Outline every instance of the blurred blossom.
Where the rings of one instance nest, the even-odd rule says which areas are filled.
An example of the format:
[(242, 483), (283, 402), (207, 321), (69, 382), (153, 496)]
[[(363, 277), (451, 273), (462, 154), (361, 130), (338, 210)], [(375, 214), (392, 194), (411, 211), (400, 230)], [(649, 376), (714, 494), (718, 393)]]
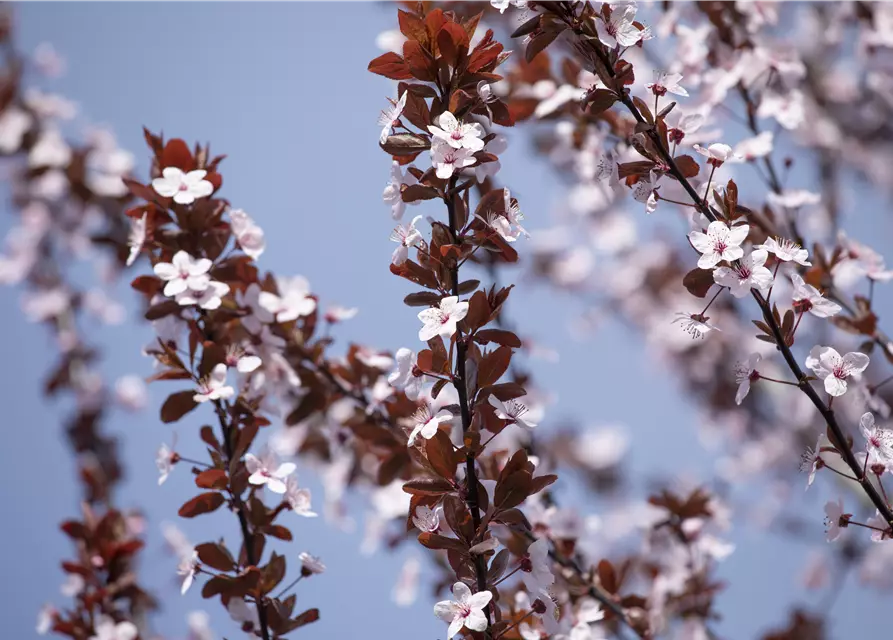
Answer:
[(116, 400), (125, 408), (132, 411), (137, 411), (141, 410), (146, 406), (148, 398), (148, 394), (146, 385), (142, 378), (136, 375), (127, 375), (118, 379), (115, 384), (115, 392)]

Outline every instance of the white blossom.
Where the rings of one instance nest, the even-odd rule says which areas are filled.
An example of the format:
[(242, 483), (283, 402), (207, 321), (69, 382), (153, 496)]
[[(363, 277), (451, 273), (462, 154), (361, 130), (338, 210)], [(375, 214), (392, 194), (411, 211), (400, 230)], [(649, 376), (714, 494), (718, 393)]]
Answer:
[(245, 457), (245, 462), (249, 475), (249, 483), (256, 486), (267, 486), (273, 493), (285, 494), (287, 490), (286, 479), (296, 470), (296, 464), (289, 462), (280, 464), (273, 452), (266, 450), (259, 457), (249, 453)]
[(708, 227), (706, 233), (695, 231), (690, 232), (688, 237), (695, 249), (702, 254), (698, 262), (698, 267), (702, 269), (711, 269), (722, 261), (732, 261), (740, 259), (744, 253), (740, 245), (746, 239), (749, 232), (749, 225), (734, 226), (730, 229), (726, 224), (720, 221), (712, 221)]
[(772, 285), (773, 279), (771, 271), (764, 266), (769, 254), (764, 249), (757, 249), (747, 256), (740, 259), (737, 263), (729, 267), (721, 266), (716, 268), (713, 272), (714, 281), (721, 286), (728, 287), (732, 295), (737, 298), (741, 298), (749, 294), (752, 288), (756, 289), (765, 294)]
[(813, 371), (818, 378), (824, 381), (824, 386), (827, 393), (834, 397), (843, 395), (847, 389), (847, 378), (852, 377), (859, 379), (869, 363), (869, 356), (858, 352), (850, 352), (842, 357), (833, 347), (817, 346), (811, 349), (810, 353), (806, 360), (806, 366)]
[(483, 610), (489, 604), (492, 598), (492, 593), (487, 590), (472, 594), (468, 586), (461, 582), (456, 582), (452, 588), (453, 600), (446, 600), (438, 602), (434, 607), (434, 614), (442, 620), (449, 623), (447, 638), (449, 639), (456, 635), (464, 627), (472, 631), (484, 631), (487, 627), (487, 618)]
[(223, 363), (219, 363), (213, 369), (209, 375), (201, 379), (198, 384), (198, 392), (193, 397), (194, 401), (200, 403), (208, 401), (212, 401), (226, 399), (233, 396), (235, 392), (232, 386), (226, 386), (227, 370), (227, 366)]
[(835, 315), (841, 311), (841, 307), (837, 304), (823, 297), (821, 293), (814, 287), (806, 283), (800, 275), (792, 272), (791, 277), (793, 284), (793, 291), (792, 298), (794, 311), (801, 313), (809, 312), (818, 317), (825, 318)]
[(187, 173), (176, 167), (165, 167), (162, 172), (162, 177), (156, 178), (151, 183), (154, 190), (162, 197), (172, 197), (175, 203), (185, 205), (192, 204), (196, 199), (209, 196), (214, 190), (212, 183), (204, 179), (207, 174), (206, 170), (194, 170)]
[(423, 325), (419, 332), (419, 339), (425, 342), (438, 335), (449, 340), (457, 329), (457, 323), (465, 317), (468, 311), (469, 303), (464, 301), (460, 302), (457, 296), (450, 296), (442, 299), (437, 306), (422, 310), (417, 316)]

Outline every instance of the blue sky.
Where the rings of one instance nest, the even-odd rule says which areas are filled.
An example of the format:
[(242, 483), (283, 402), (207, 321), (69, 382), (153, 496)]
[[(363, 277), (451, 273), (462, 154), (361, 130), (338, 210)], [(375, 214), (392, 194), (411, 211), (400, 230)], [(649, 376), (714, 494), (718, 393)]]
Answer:
[[(390, 216), (380, 199), (390, 161), (377, 147), (376, 117), (391, 89), (390, 82), (366, 72), (367, 61), (376, 56), (375, 35), (396, 25), (394, 12), (382, 4), (153, 4), (34, 4), (17, 5), (19, 46), (28, 52), (42, 41), (51, 41), (68, 60), (68, 74), (46, 86), (78, 102), (86, 119), (112, 127), (123, 146), (136, 154), (142, 176), (147, 169), (141, 126), (189, 141), (211, 141), (213, 152), (224, 153), (224, 195), (264, 227), (269, 243), (260, 265), (281, 275), (305, 275), (324, 302), (360, 307), (359, 316), (336, 331), (341, 345), (352, 339), (391, 349), (413, 343), (418, 328), (415, 312), (400, 303), (408, 287), (388, 273)], [(638, 474), (684, 468), (689, 477), (708, 479), (714, 461), (697, 444), (695, 412), (675, 390), (670, 373), (659, 368), (625, 327), (610, 324), (582, 345), (568, 335), (573, 302), (535, 285), (520, 271), (509, 311), (521, 331), (560, 352), (559, 364), (537, 361), (536, 379), (558, 398), (542, 428), (554, 428), (562, 418), (577, 417), (587, 424), (624, 424), (635, 440), (630, 465)], [(70, 549), (57, 524), (64, 515), (76, 513), (78, 492), (59, 420), (64, 410), (41, 400), (38, 387), (54, 353), (43, 328), (28, 324), (17, 310), (19, 290), (0, 289), (3, 331), (10, 337), (2, 353), (19, 368), (5, 383), (7, 436), (0, 457), (7, 479), (2, 490), (9, 512), (4, 537), (17, 551), (5, 560), (17, 596), (3, 599), (9, 637), (33, 638), (35, 613), (46, 600), (61, 602), (59, 561)], [(444, 637), (445, 627), (430, 614), (431, 595), (423, 573), (422, 595), (415, 607), (402, 611), (390, 602), (390, 591), (401, 563), (385, 552), (369, 558), (359, 554), (360, 535), (335, 532), (319, 518), (292, 523), (298, 542), (289, 548), (291, 562), (302, 549), (323, 557), (330, 571), (298, 589), (299, 606), (320, 606), (322, 618), (304, 637), (387, 637)], [(144, 581), (164, 596), (156, 630), (168, 637), (184, 637), (186, 611), (206, 608), (218, 634), (233, 632), (220, 607), (202, 601), (197, 589), (181, 599), (173, 587), (176, 562), (161, 550), (159, 523), (177, 520), (176, 512), (193, 485), (182, 468), (159, 490), (153, 458), (159, 442), (170, 439), (170, 430), (156, 419), (158, 406), (172, 386), (151, 387), (151, 408), (137, 416), (118, 414), (107, 427), (119, 436), (129, 475), (118, 496), (122, 506), (140, 506), (149, 518), (151, 542), (140, 571)], [(730, 638), (752, 637), (763, 621), (780, 622), (787, 602), (799, 594), (797, 576), (806, 547), (748, 530), (733, 533), (738, 549), (722, 570), (736, 581), (719, 602), (727, 620), (719, 628)], [(560, 188), (543, 165), (531, 159), (524, 136), (517, 133), (503, 159), (503, 179), (522, 202), (532, 230), (545, 227)], [(147, 375), (152, 364), (138, 353), (151, 336), (138, 317), (124, 277), (117, 293), (128, 306), (132, 322), (102, 331), (107, 379), (126, 373)], [(836, 606), (839, 628), (868, 630), (879, 600), (846, 593)], [(235, 528), (223, 513), (180, 524), (195, 543)], [(198, 416), (177, 425), (183, 455), (197, 439)], [(305, 471), (301, 479), (319, 492), (318, 481)], [(360, 520), (364, 506), (359, 499), (351, 501)], [(396, 554), (424, 553), (408, 544)], [(570, 498), (582, 499), (581, 493), (564, 483)], [(596, 401), (591, 400), (594, 383), (602, 389)], [(0, 219), (0, 231), (9, 227), (9, 215)], [(423, 204), (418, 213), (440, 214)]]

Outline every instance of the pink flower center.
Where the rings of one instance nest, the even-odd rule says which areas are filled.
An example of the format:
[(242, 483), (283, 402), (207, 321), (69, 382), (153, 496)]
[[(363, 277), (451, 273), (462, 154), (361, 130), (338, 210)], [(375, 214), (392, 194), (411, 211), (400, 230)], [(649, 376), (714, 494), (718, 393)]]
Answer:
[(471, 613), (471, 608), (467, 604), (465, 605), (460, 605), (459, 610), (459, 614), (461, 618), (467, 618)]
[(452, 131), (450, 137), (454, 140), (460, 140), (464, 137), (463, 136), (460, 130), (456, 129), (457, 130)]
[(185, 183), (181, 183), (178, 188), (179, 191), (183, 192), (188, 191), (189, 188), (187, 184)]
[(842, 363), (833, 368), (832, 372), (835, 378), (837, 378), (841, 380), (845, 380), (848, 374), (845, 365)]
[(728, 246), (724, 240), (720, 239), (716, 239), (714, 242), (714, 248), (715, 252), (721, 255), (727, 250)]
[(805, 313), (813, 308), (813, 303), (807, 298), (795, 300), (792, 305), (795, 312), (800, 313)]

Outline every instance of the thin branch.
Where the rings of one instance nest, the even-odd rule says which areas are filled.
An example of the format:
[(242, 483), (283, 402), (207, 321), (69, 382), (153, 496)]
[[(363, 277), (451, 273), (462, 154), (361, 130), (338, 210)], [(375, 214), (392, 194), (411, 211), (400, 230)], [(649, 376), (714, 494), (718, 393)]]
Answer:
[[(829, 404), (827, 405), (811, 385), (786, 343), (769, 305), (760, 292), (751, 290), (752, 296), (759, 306), (765, 321), (772, 333), (777, 347), (794, 376), (798, 380), (800, 389), (804, 392), (825, 420), (835, 439), (835, 445), (840, 451), (843, 458), (872, 502), (888, 523), (893, 527), (893, 511), (864, 474), (861, 473), (861, 468)], [(668, 167), (670, 173), (682, 186), (700, 212), (711, 221), (716, 221), (717, 217), (713, 210), (699, 195), (677, 166), (674, 159), (663, 145), (662, 141), (655, 127), (650, 126), (644, 131)], [(600, 59), (610, 76), (615, 76), (614, 69), (600, 44), (594, 44), (584, 36), (578, 40)], [(639, 124), (648, 124), (632, 100), (627, 90), (625, 90), (620, 93), (620, 101)], [(561, 16), (578, 36), (582, 35), (580, 28), (574, 26), (572, 22), (567, 20), (567, 16)]]
[[(453, 384), (457, 392), (462, 422), (463, 434), (469, 431), (472, 419), (467, 392), (466, 359), (467, 355), (467, 346), (461, 331), (457, 327), (456, 338), (456, 379)], [(475, 533), (479, 533), (481, 518), (478, 497), (478, 481), (475, 462), (475, 456), (470, 450), (466, 455), (465, 465), (466, 471), (466, 503), (471, 514)], [(457, 194), (445, 198), (448, 215), (449, 228), (454, 241), (457, 245), (461, 243), (457, 213), (454, 200)], [(487, 570), (485, 558), (481, 555), (474, 555), (474, 562), (478, 591), (487, 590)], [(459, 297), (459, 270), (458, 265), (450, 269), (453, 296)], [(485, 609), (488, 627), (484, 634), (490, 638), (491, 612), (489, 603)], [(449, 182), (448, 192), (453, 192), (456, 186), (457, 179), (454, 175)]]

